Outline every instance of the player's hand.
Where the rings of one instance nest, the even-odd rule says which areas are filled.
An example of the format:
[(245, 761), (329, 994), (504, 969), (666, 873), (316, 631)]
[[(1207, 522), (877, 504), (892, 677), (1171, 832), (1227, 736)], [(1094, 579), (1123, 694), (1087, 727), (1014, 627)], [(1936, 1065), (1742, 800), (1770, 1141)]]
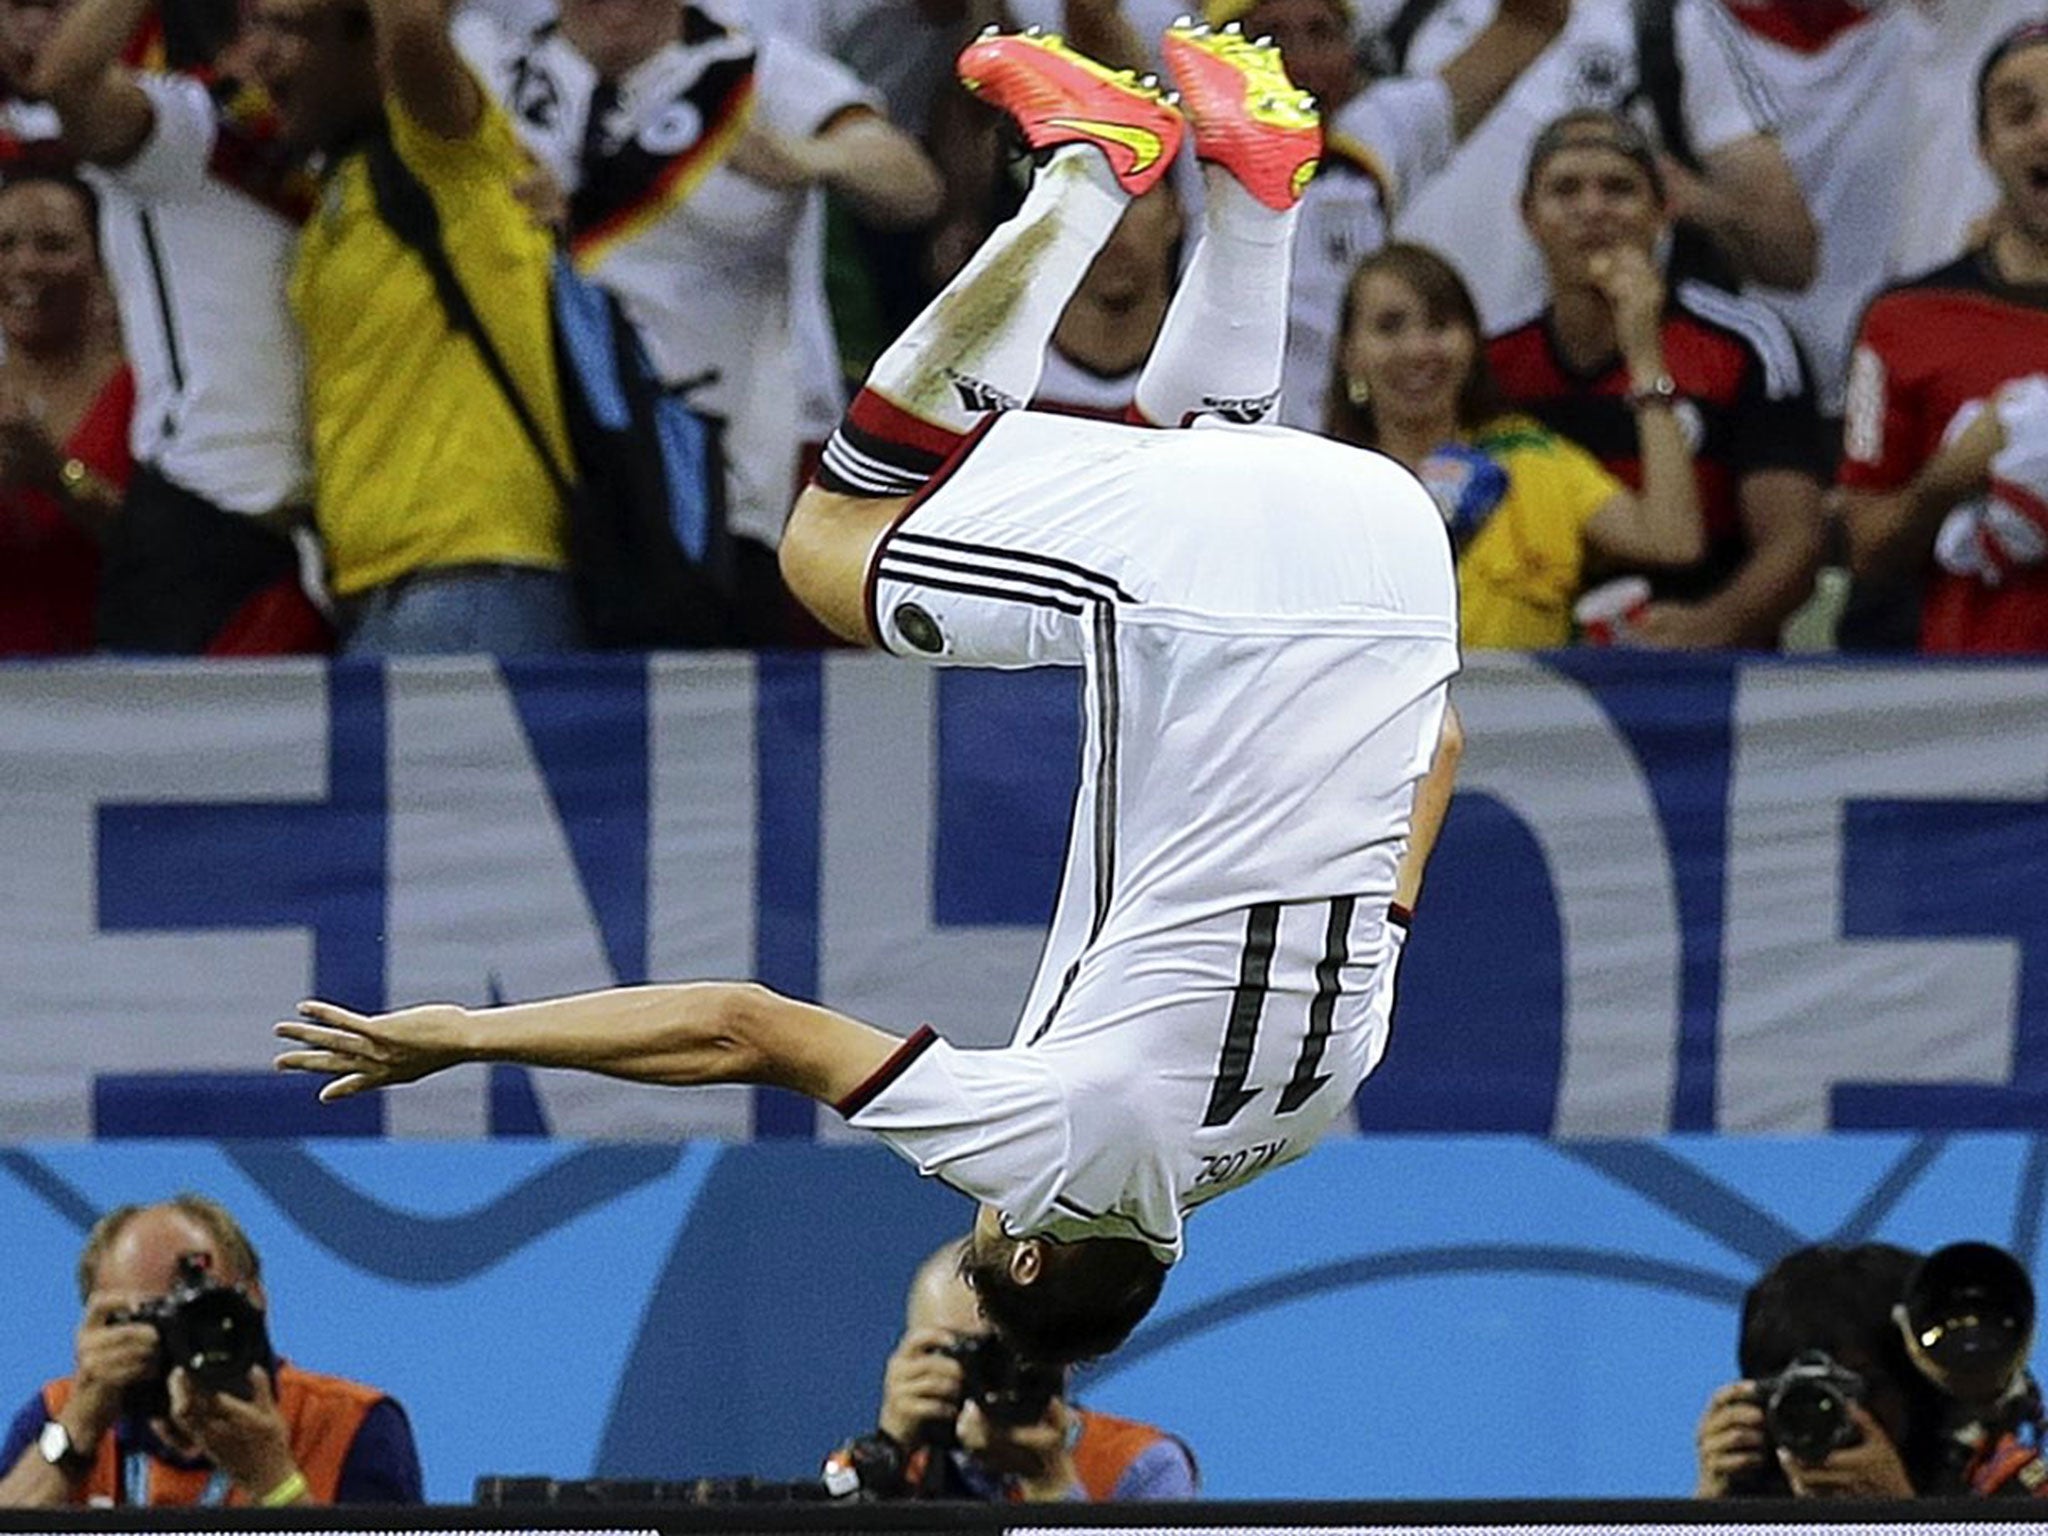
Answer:
[(276, 1402), (267, 1370), (257, 1365), (249, 1370), (247, 1397), (201, 1389), (182, 1366), (172, 1371), (168, 1381), (171, 1424), (182, 1438), (228, 1474), (254, 1499), (260, 1499), (288, 1480), (297, 1468), (289, 1445), (289, 1431)]
[(755, 122), (748, 125), (734, 145), (728, 163), (734, 171), (767, 187), (778, 189), (803, 189), (822, 179), (823, 169), (819, 163), (817, 140), (784, 135)]
[(1762, 1467), (1766, 1441), (1763, 1410), (1756, 1400), (1754, 1384), (1739, 1380), (1720, 1387), (1711, 1396), (1695, 1431), (1698, 1472), (1695, 1497), (1716, 1498), (1729, 1496), (1732, 1481)]
[(329, 1075), (332, 1080), (320, 1088), (319, 1099), (329, 1102), (366, 1091), (412, 1082), (470, 1058), (465, 1045), (466, 1010), (454, 1005), (430, 1004), (378, 1015), (365, 1015), (318, 1000), (300, 1004), (301, 1019), (276, 1023), (274, 1033), (303, 1047), (277, 1055), (276, 1069)]
[(1077, 1480), (1069, 1442), (1070, 1410), (1060, 1398), (1053, 1398), (1039, 1421), (1023, 1425), (1010, 1425), (990, 1419), (978, 1402), (968, 1402), (960, 1412), (957, 1429), (960, 1447), (989, 1471), (1015, 1478), (1025, 1501), (1048, 1502), (1068, 1499)]
[(557, 235), (567, 231), (570, 206), (569, 194), (561, 181), (541, 162), (528, 154), (522, 174), (512, 183), (511, 191), (534, 225)]
[(1912, 1498), (1916, 1494), (1894, 1443), (1862, 1404), (1850, 1402), (1849, 1414), (1862, 1436), (1859, 1443), (1836, 1450), (1818, 1465), (1807, 1465), (1781, 1449), (1777, 1457), (1794, 1494), (1799, 1497)]
[(74, 1392), (64, 1418), (76, 1441), (83, 1446), (96, 1442), (118, 1415), (120, 1398), (126, 1389), (150, 1374), (158, 1358), (158, 1334), (153, 1326), (144, 1322), (117, 1322), (109, 1320), (134, 1308), (143, 1298), (123, 1292), (93, 1292), (75, 1338)]
[(1661, 334), (1665, 297), (1664, 280), (1649, 255), (1634, 246), (1618, 246), (1596, 252), (1587, 261), (1588, 278), (1612, 308), (1618, 349), (1629, 370), (1640, 380), (1665, 371)]
[(955, 1337), (945, 1329), (919, 1329), (904, 1335), (890, 1356), (885, 1368), (883, 1398), (877, 1426), (900, 1445), (909, 1446), (923, 1438), (927, 1425), (953, 1420), (960, 1410), (963, 1376), (960, 1363), (942, 1351)]

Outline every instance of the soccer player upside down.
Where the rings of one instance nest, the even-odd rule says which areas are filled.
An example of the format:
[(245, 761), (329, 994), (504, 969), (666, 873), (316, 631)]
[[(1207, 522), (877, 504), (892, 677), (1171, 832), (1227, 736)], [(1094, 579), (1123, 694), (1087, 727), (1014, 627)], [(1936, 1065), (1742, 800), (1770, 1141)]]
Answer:
[[(1448, 801), (1460, 741), (1446, 691), (1458, 664), (1452, 557), (1442, 518), (1422, 486), (1389, 458), (1267, 425), (1279, 385), (1294, 212), (1321, 143), (1312, 103), (1289, 85), (1270, 46), (1182, 22), (1163, 41), (1180, 99), (1037, 34), (983, 36), (958, 61), (963, 83), (1012, 118), (1038, 159), (1025, 202), (878, 362), (790, 518), (781, 557), (791, 588), (837, 634), (919, 660), (990, 667), (1073, 666), (1084, 673), (1084, 755), (1060, 898), (1035, 980), (1007, 1048), (959, 1050), (925, 1027), (907, 1038), (748, 983), (651, 984), (489, 1009), (437, 1004), (369, 1016), (317, 1001), (283, 1024), (279, 1067), (327, 1075), (323, 1099), (404, 1083), (464, 1061), (567, 1067), (660, 1084), (771, 1083), (812, 1095), (979, 1203), (964, 1268), (991, 1323), (1027, 1356), (1062, 1364), (1113, 1350), (1154, 1304), (1192, 1208), (1308, 1151), (1381, 1058), (1408, 913)], [(1139, 383), (1131, 426), (1026, 412), (1060, 310), (1130, 200), (1163, 175), (1190, 127), (1206, 183), (1202, 235)]]

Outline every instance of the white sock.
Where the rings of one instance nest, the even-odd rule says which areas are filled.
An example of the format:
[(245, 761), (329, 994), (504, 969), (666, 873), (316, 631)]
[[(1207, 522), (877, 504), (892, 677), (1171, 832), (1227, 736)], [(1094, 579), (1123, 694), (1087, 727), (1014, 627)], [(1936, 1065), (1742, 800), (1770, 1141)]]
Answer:
[(1063, 146), (1038, 168), (1019, 212), (995, 230), (965, 266), (876, 362), (825, 451), (817, 483), (844, 494), (884, 497), (910, 494), (923, 484), (985, 414), (1025, 405), (1038, 387), (1047, 344), (1068, 301), (1129, 203), (1100, 151), (1085, 145)]
[(1216, 414), (1233, 421), (1256, 422), (1271, 419), (1277, 407), (1285, 349), (1292, 248), (1298, 210), (1275, 211), (1261, 203), (1224, 170), (1205, 163), (1203, 231), (1138, 384), (1134, 403), (1141, 417), (1160, 426), (1181, 426), (1200, 414)]

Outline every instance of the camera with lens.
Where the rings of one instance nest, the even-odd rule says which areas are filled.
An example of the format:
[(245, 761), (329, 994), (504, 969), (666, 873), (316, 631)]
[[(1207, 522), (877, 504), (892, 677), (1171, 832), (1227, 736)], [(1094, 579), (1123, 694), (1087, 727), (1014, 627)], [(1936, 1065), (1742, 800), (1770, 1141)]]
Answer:
[(1024, 1360), (1001, 1338), (994, 1334), (963, 1335), (941, 1349), (962, 1365), (963, 1401), (977, 1402), (991, 1421), (1012, 1426), (1032, 1424), (1043, 1418), (1050, 1404), (1064, 1389), (1064, 1371)]
[(166, 1294), (108, 1318), (108, 1323), (148, 1323), (158, 1335), (157, 1357), (149, 1373), (130, 1388), (123, 1407), (133, 1417), (160, 1417), (168, 1412), (168, 1376), (173, 1369), (183, 1367), (201, 1390), (247, 1397), (249, 1369), (269, 1361), (270, 1349), (263, 1312), (241, 1284), (229, 1284), (212, 1275), (203, 1256), (189, 1253), (178, 1260), (176, 1281)]
[(1906, 1335), (1908, 1353), (1919, 1370), (1942, 1391), (1963, 1404), (1988, 1404), (2003, 1397), (2023, 1373), (2034, 1337), (2035, 1305), (2032, 1283), (2018, 1261), (1997, 1246), (1980, 1242), (1958, 1242), (1931, 1252), (1914, 1270), (1896, 1314)]
[(1806, 1465), (1818, 1465), (1834, 1451), (1858, 1443), (1861, 1435), (1850, 1413), (1850, 1404), (1863, 1402), (1867, 1386), (1862, 1376), (1840, 1365), (1824, 1351), (1814, 1350), (1798, 1354), (1777, 1376), (1757, 1382), (1756, 1391), (1770, 1441)]

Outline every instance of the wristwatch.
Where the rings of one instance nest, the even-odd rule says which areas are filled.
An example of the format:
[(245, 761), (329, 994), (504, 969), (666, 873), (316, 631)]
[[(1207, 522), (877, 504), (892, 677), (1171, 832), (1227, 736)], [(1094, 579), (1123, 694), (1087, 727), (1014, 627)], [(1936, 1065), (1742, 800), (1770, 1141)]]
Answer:
[(1633, 409), (1674, 407), (1679, 398), (1679, 392), (1675, 381), (1667, 371), (1640, 382), (1633, 382), (1626, 395), (1626, 403)]
[(79, 1448), (74, 1444), (69, 1431), (59, 1420), (51, 1419), (44, 1424), (37, 1438), (38, 1449), (43, 1459), (73, 1481), (85, 1475), (92, 1467), (94, 1458), (91, 1452)]

